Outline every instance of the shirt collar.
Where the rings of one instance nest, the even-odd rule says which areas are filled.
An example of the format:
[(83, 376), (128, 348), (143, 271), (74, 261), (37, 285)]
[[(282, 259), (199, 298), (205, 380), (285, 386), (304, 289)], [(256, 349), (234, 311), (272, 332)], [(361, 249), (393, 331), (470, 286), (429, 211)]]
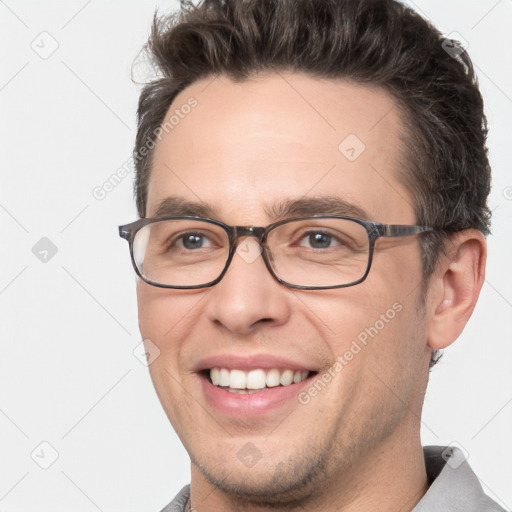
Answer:
[(440, 511), (447, 512), (464, 510), (466, 512), (480, 512), (483, 510), (497, 512), (504, 510), (486, 496), (478, 479), (470, 467), (461, 449), (455, 447), (429, 446), (424, 448), (425, 465), (430, 486), (428, 490), (412, 512), (431, 512)]

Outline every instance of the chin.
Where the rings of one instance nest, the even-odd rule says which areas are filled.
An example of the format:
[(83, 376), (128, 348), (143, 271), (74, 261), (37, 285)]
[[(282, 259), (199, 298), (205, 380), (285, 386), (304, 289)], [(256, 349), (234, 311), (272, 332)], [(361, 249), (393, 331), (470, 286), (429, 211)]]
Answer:
[(223, 460), (221, 464), (211, 458), (202, 463), (193, 459), (193, 463), (212, 486), (222, 493), (227, 494), (232, 498), (238, 498), (241, 504), (250, 503), (275, 507), (293, 507), (299, 504), (304, 505), (313, 495), (319, 487), (318, 483), (324, 479), (328, 450), (315, 450), (310, 446), (310, 454), (300, 456), (296, 453), (287, 460), (282, 459), (269, 462), (264, 455), (251, 467), (247, 466), (236, 457), (230, 461)]

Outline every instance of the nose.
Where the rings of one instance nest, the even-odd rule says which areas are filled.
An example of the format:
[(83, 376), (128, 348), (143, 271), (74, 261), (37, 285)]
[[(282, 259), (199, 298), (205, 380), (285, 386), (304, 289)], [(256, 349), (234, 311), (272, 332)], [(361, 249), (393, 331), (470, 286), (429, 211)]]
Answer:
[(209, 320), (234, 334), (241, 335), (251, 334), (263, 324), (281, 325), (287, 321), (291, 313), (290, 300), (291, 293), (289, 289), (275, 280), (268, 270), (263, 259), (259, 243), (253, 237), (245, 237), (239, 241), (237, 248), (230, 265), (222, 280), (214, 286), (208, 296), (208, 303), (206, 310)]

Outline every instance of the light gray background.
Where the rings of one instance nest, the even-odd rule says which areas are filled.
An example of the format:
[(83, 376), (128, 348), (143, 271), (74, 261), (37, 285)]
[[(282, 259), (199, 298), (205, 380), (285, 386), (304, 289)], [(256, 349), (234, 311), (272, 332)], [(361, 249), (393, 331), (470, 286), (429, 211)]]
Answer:
[[(0, 173), (0, 224), (1, 228), (0, 273), (1, 398), (0, 407), (0, 510), (4, 512), (36, 511), (159, 511), (189, 479), (188, 459), (157, 401), (146, 367), (132, 353), (140, 341), (137, 323), (134, 274), (131, 267), (126, 243), (117, 237), (117, 225), (137, 219), (132, 198), (132, 175), (126, 178), (101, 201), (92, 197), (94, 188), (102, 185), (130, 156), (135, 135), (135, 117), (138, 89), (130, 80), (130, 66), (146, 38), (156, 3), (149, 1), (0, 1)], [(512, 45), (512, 0), (474, 1), (418, 0), (413, 4), (447, 34), (457, 32), (466, 40), (478, 72), (491, 129), (489, 143), (494, 175), (491, 203), (494, 213), (487, 278), (477, 310), (460, 339), (448, 351), (432, 375), (425, 406), (423, 444), (461, 443), (488, 494), (509, 509), (512, 505), (512, 386), (511, 357), (512, 278), (511, 265), (512, 188), (511, 159), (512, 70), (510, 52)], [(31, 250), (45, 236), (57, 247), (57, 253), (43, 262)], [(177, 8), (177, 2), (158, 3), (164, 11)], [(42, 258), (47, 245), (35, 251)]]

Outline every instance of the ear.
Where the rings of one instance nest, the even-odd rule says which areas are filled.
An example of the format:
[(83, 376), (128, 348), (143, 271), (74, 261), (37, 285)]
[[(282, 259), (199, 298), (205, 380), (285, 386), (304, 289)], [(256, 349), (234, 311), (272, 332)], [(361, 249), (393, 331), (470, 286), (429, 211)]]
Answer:
[(455, 234), (446, 242), (444, 251), (434, 274), (431, 278), (429, 304), (430, 317), (428, 335), (428, 345), (435, 350), (443, 349), (455, 341), (463, 330), (473, 311), (480, 293), (485, 277), (485, 267), (487, 252), (486, 242), (482, 233), (473, 229), (468, 229)]

